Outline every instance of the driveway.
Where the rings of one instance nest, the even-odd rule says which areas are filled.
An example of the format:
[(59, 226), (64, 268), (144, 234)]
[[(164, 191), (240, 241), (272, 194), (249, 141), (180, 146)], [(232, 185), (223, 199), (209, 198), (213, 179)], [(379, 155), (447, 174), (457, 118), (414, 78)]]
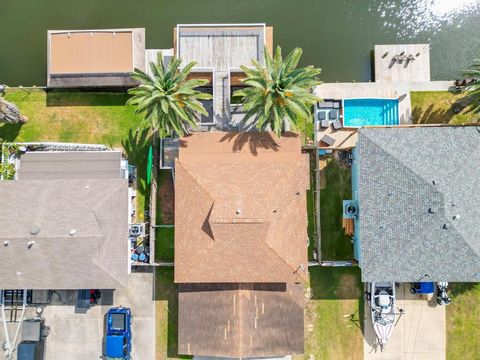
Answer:
[(376, 348), (375, 343), (375, 336), (372, 325), (369, 307), (368, 303), (365, 304), (364, 355), (364, 360), (427, 360), (434, 359), (438, 360), (445, 359), (446, 355), (446, 327), (445, 306), (437, 306), (435, 297), (429, 301), (424, 297), (411, 295), (409, 291), (411, 284), (401, 284), (397, 291), (397, 310), (402, 309), (405, 311), (398, 321), (390, 339), (383, 352)]
[[(104, 329), (104, 317), (110, 307), (120, 305), (131, 308), (133, 318), (132, 329), (132, 360), (153, 360), (155, 341), (153, 287), (153, 272), (137, 272), (129, 275), (127, 288), (113, 291), (113, 298), (111, 291), (102, 292), (101, 305), (94, 306), (85, 313), (75, 313), (76, 291), (55, 291), (52, 296), (52, 304), (45, 307), (42, 315), (45, 319), (45, 325), (51, 329), (46, 341), (46, 360), (92, 360), (101, 359)], [(31, 307), (26, 310), (26, 318), (35, 316), (35, 308)], [(12, 338), (16, 328), (15, 324), (10, 324), (9, 331)], [(4, 338), (3, 329), (0, 329), (0, 341)], [(0, 351), (0, 359), (3, 359), (3, 352)]]

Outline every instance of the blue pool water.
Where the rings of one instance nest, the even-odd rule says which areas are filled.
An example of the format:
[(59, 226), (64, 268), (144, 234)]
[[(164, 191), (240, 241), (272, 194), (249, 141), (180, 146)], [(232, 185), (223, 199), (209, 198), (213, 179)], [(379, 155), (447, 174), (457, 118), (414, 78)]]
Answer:
[(343, 104), (344, 127), (376, 126), (395, 125), (399, 125), (398, 99), (345, 99)]

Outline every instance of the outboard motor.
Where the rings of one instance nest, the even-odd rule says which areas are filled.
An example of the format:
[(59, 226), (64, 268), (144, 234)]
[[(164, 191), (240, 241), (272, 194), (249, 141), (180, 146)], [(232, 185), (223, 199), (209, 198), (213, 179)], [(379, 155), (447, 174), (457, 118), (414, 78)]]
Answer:
[(448, 295), (447, 292), (448, 282), (438, 282), (437, 285), (437, 301), (438, 305), (448, 305), (451, 303), (451, 299)]

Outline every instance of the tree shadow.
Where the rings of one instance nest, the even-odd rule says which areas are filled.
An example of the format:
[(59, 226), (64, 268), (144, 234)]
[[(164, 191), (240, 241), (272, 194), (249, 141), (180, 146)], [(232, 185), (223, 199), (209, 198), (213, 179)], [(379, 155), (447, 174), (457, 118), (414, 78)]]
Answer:
[(412, 118), (414, 124), (448, 124), (452, 119), (455, 115), (453, 108), (453, 106), (445, 110), (443, 109), (434, 109), (434, 104), (431, 104), (428, 108), (424, 110), (420, 107), (415, 107), (412, 111)]
[(146, 179), (149, 147), (152, 142), (152, 138), (150, 134), (150, 129), (149, 127), (141, 129), (137, 128), (136, 130), (130, 129), (126, 138), (121, 141), (122, 146), (130, 164), (136, 166), (137, 172), (137, 189), (141, 194), (145, 196), (145, 204), (144, 211), (149, 208), (149, 199), (150, 189), (147, 183)]
[(460, 283), (456, 282), (456, 283), (451, 282), (453, 283), (449, 283), (448, 288), (449, 292), (452, 297), (455, 297), (468, 292), (475, 288), (477, 284), (472, 282)]
[[(248, 145), (250, 151), (253, 155), (257, 156), (259, 148), (260, 149), (278, 151), (280, 147), (277, 141), (274, 137), (271, 132), (228, 132), (219, 140), (222, 142), (226, 141), (229, 142), (233, 141), (232, 148), (233, 152), (242, 151), (244, 147)], [(296, 137), (299, 135), (291, 132), (286, 132), (282, 134), (282, 137)]]
[(25, 124), (21, 123), (18, 123), (16, 124), (4, 124), (0, 126), (0, 138), (6, 141), (11, 142), (15, 141), (19, 134), (23, 125)]
[(94, 90), (62, 89), (51, 90), (46, 93), (46, 102), (47, 106), (53, 106), (57, 107), (66, 106), (123, 106), (130, 97), (125, 91), (124, 89), (102, 89), (102, 92), (98, 92), (98, 89)]

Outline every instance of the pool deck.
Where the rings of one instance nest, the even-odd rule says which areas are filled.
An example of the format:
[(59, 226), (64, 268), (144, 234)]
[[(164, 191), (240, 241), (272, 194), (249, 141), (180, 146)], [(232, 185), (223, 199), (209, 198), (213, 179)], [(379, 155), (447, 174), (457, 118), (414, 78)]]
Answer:
[[(325, 99), (367, 98), (386, 98), (399, 100), (399, 115), (400, 125), (408, 125), (412, 123), (410, 93), (401, 87), (392, 86), (392, 84), (388, 84), (370, 83), (327, 83), (316, 87), (315, 94), (319, 97)], [(355, 147), (357, 138), (357, 128), (343, 128), (335, 131), (330, 125), (328, 128), (319, 128), (317, 120), (316, 122), (316, 138), (319, 148), (326, 149), (350, 149)], [(320, 140), (326, 135), (334, 139), (333, 145), (328, 145)]]
[[(316, 86), (315, 93), (319, 98), (341, 100), (351, 98), (386, 98), (399, 100), (399, 113), (400, 125), (408, 125), (412, 123), (412, 114), (410, 96), (410, 91), (449, 91), (453, 86), (453, 81), (430, 81), (430, 44), (394, 44), (392, 45), (375, 45), (374, 53), (375, 69), (375, 82), (327, 83)], [(319, 129), (316, 133), (319, 147), (323, 148), (340, 149), (351, 148), (355, 146), (356, 138), (356, 129), (342, 129), (336, 131), (329, 128)], [(325, 134), (334, 139), (334, 144), (330, 146), (319, 141)]]

